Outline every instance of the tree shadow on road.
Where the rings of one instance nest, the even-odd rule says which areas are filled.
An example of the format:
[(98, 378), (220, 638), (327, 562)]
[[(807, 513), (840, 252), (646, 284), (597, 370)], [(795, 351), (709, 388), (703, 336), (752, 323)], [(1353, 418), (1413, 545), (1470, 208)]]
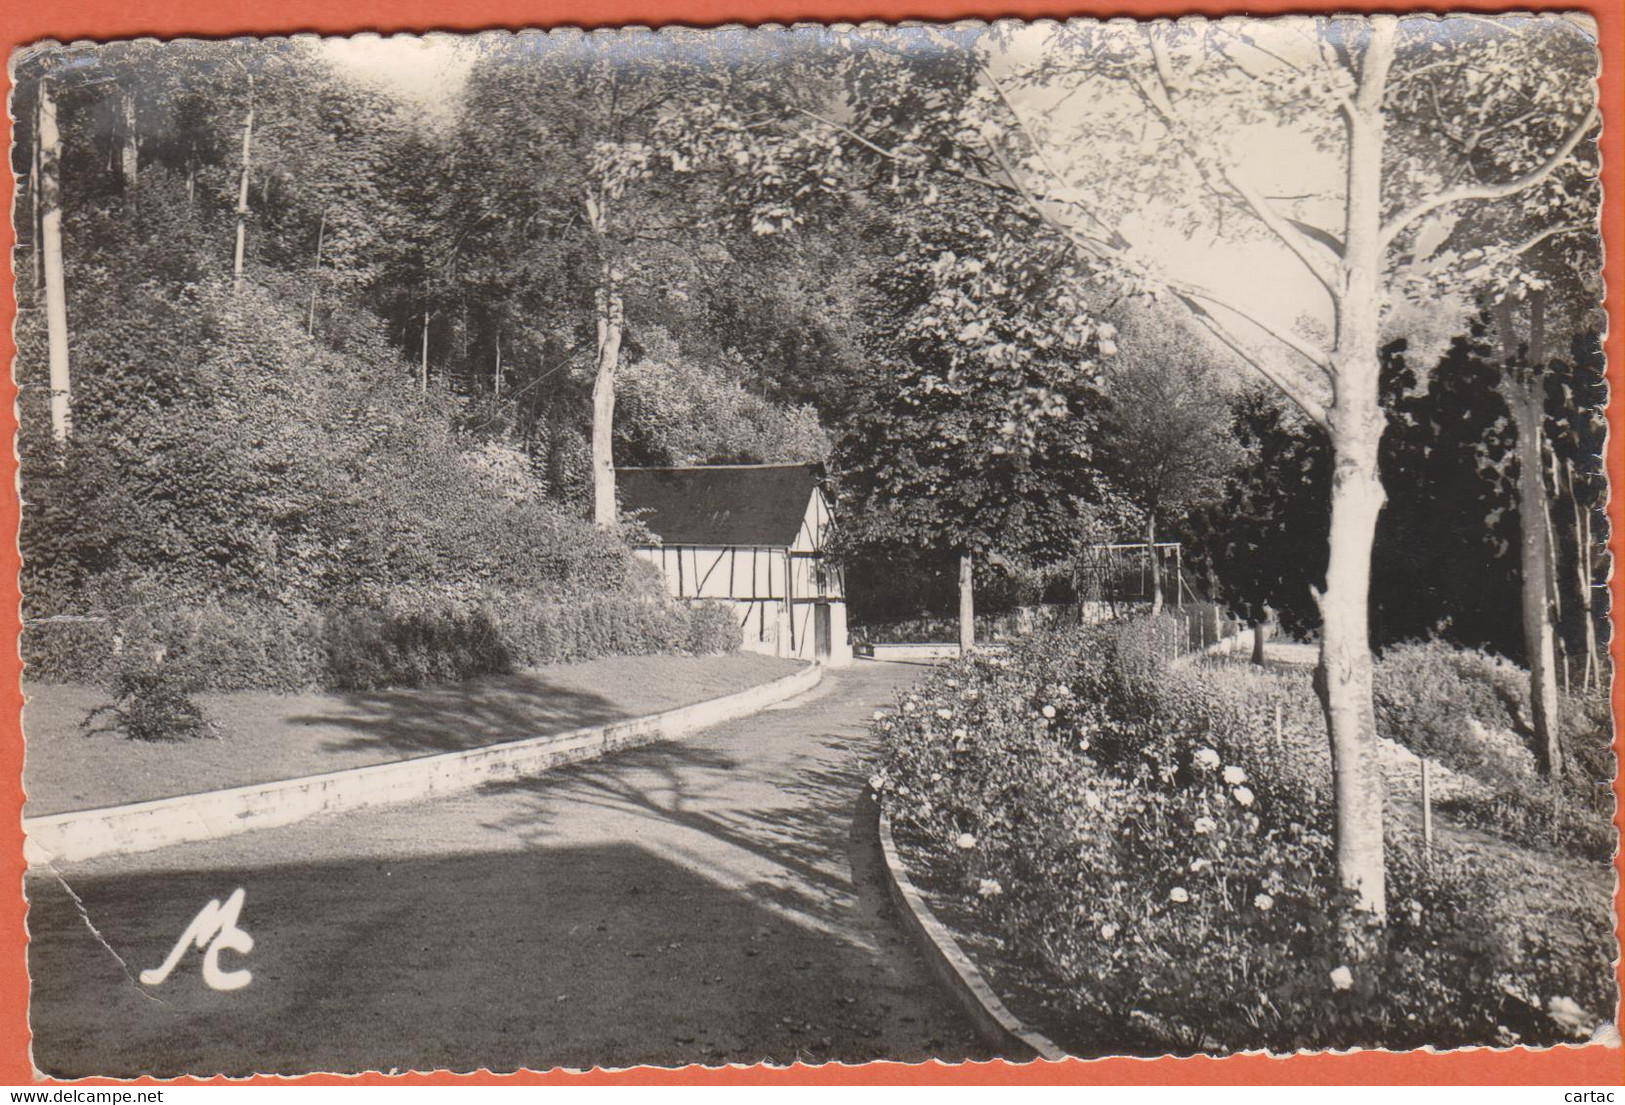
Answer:
[(454, 751), (563, 732), (629, 717), (626, 708), (605, 695), (559, 685), (538, 671), (502, 676), (491, 676), (449, 686), (350, 693), (340, 697), (337, 711), (297, 717), (291, 721), (348, 729), (355, 735), (326, 742), (326, 750), (336, 752), (385, 749), (402, 758)]
[(733, 883), (782, 915), (869, 950), (898, 941), (896, 928), (884, 920), (891, 911), (871, 853), (877, 853), (873, 807), (863, 802), (870, 739), (865, 719), (874, 706), (890, 704), (888, 698), (824, 718), (789, 743), (752, 742), (753, 731), (790, 721), (784, 714), (747, 719), (695, 741), (658, 744), (563, 768), (538, 778), (490, 784), (483, 792), (502, 796), (504, 815), (485, 824), (532, 847), (546, 847), (570, 834), (569, 820), (587, 810), (642, 838), (662, 841), (669, 854), (711, 876)]

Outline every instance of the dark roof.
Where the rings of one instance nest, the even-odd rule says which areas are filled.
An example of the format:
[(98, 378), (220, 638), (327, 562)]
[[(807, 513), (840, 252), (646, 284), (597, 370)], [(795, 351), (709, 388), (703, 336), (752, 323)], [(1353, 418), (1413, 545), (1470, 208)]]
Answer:
[(794, 543), (821, 473), (818, 465), (782, 464), (616, 469), (616, 482), (623, 512), (639, 512), (638, 519), (667, 545), (742, 546), (788, 547)]

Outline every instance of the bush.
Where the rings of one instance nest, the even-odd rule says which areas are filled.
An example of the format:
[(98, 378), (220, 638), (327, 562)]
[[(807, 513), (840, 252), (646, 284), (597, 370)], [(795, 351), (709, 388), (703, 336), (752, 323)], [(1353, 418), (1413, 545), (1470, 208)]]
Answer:
[[(1478, 651), (1459, 649), (1439, 641), (1389, 647), (1377, 660), (1374, 675), (1374, 700), (1378, 732), (1418, 754), (1435, 760), (1454, 770), (1500, 787), (1520, 786), (1534, 774), (1534, 761), (1523, 736), (1529, 732), (1527, 675), (1506, 661)], [(1496, 734), (1516, 735), (1516, 740), (1496, 740)]]
[(30, 678), (46, 682), (101, 682), (117, 678), (131, 657), (163, 664), (195, 690), (228, 690), (262, 688), (291, 691), (323, 684), (327, 673), (320, 645), (320, 620), (313, 612), (238, 601), (166, 608), (146, 600), (104, 617), (69, 620), (52, 619), (30, 622), (22, 634), (22, 653)]
[(511, 671), (514, 663), (494, 617), (485, 608), (461, 608), (451, 602), (412, 607), (393, 602), (381, 609), (352, 607), (335, 610), (324, 619), (322, 638), (327, 657), (328, 685), (342, 690), (368, 690), (396, 686), (410, 687), (465, 680), (479, 675)]
[(566, 602), (488, 592), (478, 588), (401, 588), (352, 593), (326, 614), (239, 601), (166, 609), (145, 601), (102, 619), (42, 620), (26, 626), (21, 646), (30, 679), (48, 682), (102, 682), (116, 678), (130, 657), (159, 662), (194, 690), (272, 689), (290, 691), (319, 687), (359, 690), (453, 682), (523, 667), (588, 660), (610, 655), (713, 654), (737, 650), (741, 635), (728, 606), (706, 603), (688, 609), (661, 598), (602, 594)]
[(700, 656), (735, 652), (741, 647), (743, 634), (733, 608), (727, 604), (706, 602), (695, 605), (690, 609), (687, 651), (692, 655)]
[[(214, 725), (206, 718), (202, 709), (191, 697), (191, 688), (182, 672), (160, 664), (152, 666), (138, 665), (121, 670), (113, 679), (112, 702), (90, 711), (80, 726), (89, 735), (109, 731), (121, 731), (129, 739), (151, 742), (172, 742), (218, 735)], [(102, 716), (110, 717), (111, 723), (98, 728), (92, 723)]]
[(25, 621), (20, 638), (20, 652), (25, 668), (25, 678), (42, 682), (98, 682), (108, 677), (114, 653), (114, 628), (105, 618), (72, 618), (61, 617)]
[[(948, 886), (984, 918), (1018, 962), (1029, 965), (1091, 1051), (1144, 1053), (1510, 1042), (1512, 1033), (1531, 1043), (1567, 1039), (1572, 1021), (1546, 1013), (1553, 996), (1579, 1004), (1586, 1029), (1614, 1007), (1609, 988), (1612, 942), (1606, 894), (1573, 908), (1584, 920), (1553, 921), (1564, 902), (1506, 893), (1508, 882), (1476, 859), (1421, 864), (1407, 834), (1389, 841), (1391, 920), (1370, 957), (1350, 967), (1331, 917), (1337, 900), (1323, 727), (1306, 673), (1271, 673), (1240, 664), (1167, 663), (1169, 637), (1184, 627), (1142, 620), (1038, 636), (1002, 656), (968, 657), (940, 671), (875, 718), (886, 761), (871, 779), (904, 840), (924, 850)], [(1585, 934), (1560, 948), (1539, 941), (1561, 927)], [(1274, 707), (1283, 705), (1283, 738), (1275, 738)]]
[(519, 667), (588, 660), (607, 655), (633, 655), (682, 652), (688, 640), (686, 612), (667, 601), (615, 596), (596, 596), (573, 602), (543, 602), (511, 597), (499, 607), (502, 631)]
[(1569, 755), (1566, 777), (1555, 783), (1538, 776), (1532, 746), (1527, 673), (1505, 660), (1437, 641), (1391, 647), (1379, 658), (1375, 670), (1374, 696), (1378, 734), (1476, 781), (1480, 787), (1440, 803), (1467, 823), (1532, 846), (1561, 847), (1594, 860), (1611, 858), (1617, 841), (1612, 796), (1606, 786), (1615, 775), (1610, 723), (1602, 695), (1590, 699), (1562, 697), (1562, 742)]

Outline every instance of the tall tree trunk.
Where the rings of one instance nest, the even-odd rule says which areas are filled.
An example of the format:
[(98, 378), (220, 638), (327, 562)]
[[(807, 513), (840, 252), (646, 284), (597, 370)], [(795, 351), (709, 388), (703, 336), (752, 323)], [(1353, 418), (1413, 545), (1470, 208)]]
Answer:
[(321, 214), (319, 223), (318, 236), (312, 273), (312, 282), (307, 323), (307, 336), (313, 336), (314, 328), (314, 319), (318, 296), (318, 283), (320, 275), (325, 233), (326, 209)]
[(1147, 509), (1145, 536), (1149, 561), (1149, 568), (1151, 595), (1151, 613), (1153, 617), (1160, 615), (1164, 605), (1161, 565), (1158, 557), (1156, 545), (1156, 506), (1153, 502)]
[(613, 425), (616, 396), (616, 377), (624, 327), (624, 305), (620, 286), (621, 276), (614, 262), (608, 237), (607, 213), (599, 200), (589, 192), (586, 200), (589, 222), (598, 238), (602, 257), (600, 282), (595, 294), (597, 334), (597, 357), (592, 399), (591, 463), (593, 478), (593, 517), (595, 524), (604, 527), (614, 526), (617, 518), (615, 478), (613, 458)]
[(966, 654), (973, 650), (975, 643), (974, 560), (972, 552), (966, 551), (959, 558), (959, 646), (961, 654)]
[(60, 168), (62, 145), (57, 119), (57, 111), (49, 81), (42, 78), (39, 88), (39, 129), (37, 140), (40, 152), (39, 177), (41, 211), (40, 230), (47, 320), (50, 416), (53, 435), (58, 442), (66, 441), (70, 432), (70, 386), (69, 341), (62, 245), (61, 175)]
[(1562, 763), (1555, 632), (1551, 607), (1552, 591), (1550, 538), (1543, 471), (1542, 425), (1544, 414), (1539, 367), (1544, 351), (1544, 303), (1538, 293), (1530, 299), (1531, 325), (1527, 357), (1520, 356), (1510, 301), (1502, 300), (1497, 311), (1505, 361), (1501, 390), (1515, 426), (1518, 467), (1517, 488), (1520, 524), (1521, 608), (1526, 662), (1530, 671), (1530, 693), (1537, 765), (1542, 774), (1553, 779), (1562, 775)]
[(1542, 458), (1542, 520), (1545, 528), (1548, 559), (1545, 577), (1551, 604), (1553, 623), (1559, 649), (1567, 650), (1561, 631), (1564, 615), (1560, 585), (1562, 548), (1553, 519), (1552, 503), (1561, 493), (1561, 480), (1556, 454), (1551, 441), (1544, 429), (1545, 416), (1543, 399), (1544, 385), (1537, 382), (1534, 392), (1542, 424), (1540, 439)]
[(251, 147), (255, 114), (252, 101), (244, 119), (239, 193), (236, 211), (237, 217), (233, 272), (234, 290), (240, 289), (244, 266), (246, 239), (246, 223), (249, 212), (249, 193), (251, 174)]
[(122, 181), (126, 190), (133, 189), (137, 184), (139, 168), (139, 138), (137, 129), (136, 98), (133, 91), (125, 90), (120, 93), (121, 134), (120, 161)]
[[(1321, 653), (1316, 681), (1328, 723), (1334, 775), (1336, 855), (1340, 884), (1355, 895), (1359, 907), (1379, 917), (1385, 916), (1383, 820), (1383, 784), (1377, 754), (1373, 700), (1373, 671), (1369, 640), (1369, 588), (1372, 552), (1377, 521), (1386, 498), (1376, 466), (1382, 414), (1377, 402), (1377, 362), (1373, 351), (1368, 366), (1351, 372), (1352, 356), (1339, 371), (1340, 401), (1330, 416), (1345, 427), (1333, 435), (1334, 464), (1327, 583), (1319, 602), (1323, 624)], [(1357, 389), (1369, 396), (1362, 404), (1353, 393)]]
[(1253, 621), (1251, 626), (1252, 634), (1252, 649), (1251, 662), (1258, 666), (1264, 666), (1266, 659), (1265, 645), (1267, 628), (1265, 619), (1260, 618)]
[(1576, 482), (1573, 461), (1565, 461), (1566, 484), (1574, 518), (1573, 526), (1576, 549), (1575, 572), (1579, 607), (1583, 621), (1583, 639), (1585, 654), (1582, 687), (1591, 689), (1600, 675), (1600, 664), (1597, 633), (1594, 618), (1592, 541), (1589, 508), (1581, 503)]
[(595, 379), (592, 393), (593, 415), (591, 446), (591, 460), (593, 473), (594, 521), (598, 526), (614, 526), (617, 516), (615, 476), (613, 461), (613, 426), (616, 396), (616, 378), (624, 323), (622, 299), (616, 274), (611, 270), (605, 273), (603, 284), (597, 292), (598, 326), (598, 352)]
[(31, 238), (32, 242), (33, 294), (37, 304), (44, 295), (44, 272), (42, 219), (43, 207), (41, 197), (43, 185), (43, 117), (48, 95), (46, 88), (46, 78), (42, 77), (39, 82), (35, 101), (34, 136), (30, 173)]
[[(1375, 529), (1386, 498), (1377, 463), (1385, 422), (1379, 399), (1379, 314), (1383, 252), (1381, 237), (1381, 172), (1384, 138), (1383, 100), (1396, 29), (1393, 17), (1373, 17), (1358, 90), (1344, 117), (1348, 141), (1346, 222), (1332, 361), (1336, 388), (1327, 420), (1334, 460), (1326, 591), (1317, 595), (1323, 622), (1321, 653), (1315, 677), (1328, 727), (1333, 772), (1335, 857), (1339, 882), (1361, 912), (1379, 921), (1386, 918), (1383, 782), (1377, 753), (1369, 627), (1369, 589)], [(1365, 947), (1354, 924), (1345, 928), (1354, 951)]]

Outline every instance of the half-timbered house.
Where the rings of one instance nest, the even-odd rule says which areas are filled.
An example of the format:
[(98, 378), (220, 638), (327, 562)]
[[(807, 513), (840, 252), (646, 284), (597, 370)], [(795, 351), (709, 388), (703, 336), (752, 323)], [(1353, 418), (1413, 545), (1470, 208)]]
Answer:
[(623, 513), (637, 519), (658, 541), (635, 548), (636, 555), (659, 568), (670, 594), (680, 600), (726, 602), (734, 608), (746, 650), (839, 665), (851, 662), (842, 574), (826, 554), (833, 516), (817, 465), (772, 464), (617, 469), (616, 482)]

